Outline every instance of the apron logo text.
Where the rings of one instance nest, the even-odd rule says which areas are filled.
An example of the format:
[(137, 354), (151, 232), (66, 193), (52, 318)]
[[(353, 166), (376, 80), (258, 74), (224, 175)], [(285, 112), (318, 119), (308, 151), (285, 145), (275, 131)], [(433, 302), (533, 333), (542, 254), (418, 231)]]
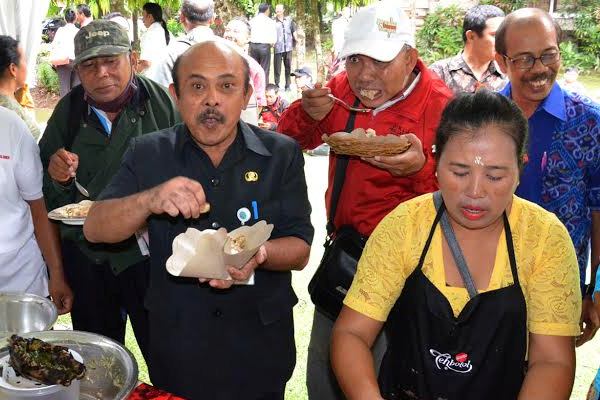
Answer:
[(432, 356), (435, 357), (435, 363), (437, 368), (441, 370), (450, 370), (459, 373), (469, 373), (473, 367), (470, 360), (467, 361), (468, 356), (464, 353), (457, 354), (456, 360), (448, 353), (440, 353), (439, 351), (432, 349), (428, 350)]

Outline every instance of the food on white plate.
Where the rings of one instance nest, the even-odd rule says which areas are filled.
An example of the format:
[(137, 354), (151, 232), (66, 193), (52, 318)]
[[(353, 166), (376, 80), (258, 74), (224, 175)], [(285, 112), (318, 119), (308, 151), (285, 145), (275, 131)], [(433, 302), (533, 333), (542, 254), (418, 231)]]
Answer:
[(62, 210), (62, 215), (66, 218), (85, 218), (88, 214), (92, 204), (92, 202), (87, 202), (82, 204), (81, 203), (69, 205), (65, 206)]
[(17, 374), (31, 380), (48, 385), (57, 385), (70, 386), (73, 380), (77, 379), (81, 379), (85, 376), (86, 368), (84, 364), (76, 360), (66, 347), (51, 344), (36, 338), (26, 339), (16, 335), (12, 335), (9, 339), (9, 343), (10, 365)]
[(92, 201), (88, 200), (84, 200), (78, 203), (70, 204), (58, 208), (53, 210), (48, 213), (48, 217), (52, 219), (66, 220), (71, 219), (84, 219), (86, 218), (93, 203)]

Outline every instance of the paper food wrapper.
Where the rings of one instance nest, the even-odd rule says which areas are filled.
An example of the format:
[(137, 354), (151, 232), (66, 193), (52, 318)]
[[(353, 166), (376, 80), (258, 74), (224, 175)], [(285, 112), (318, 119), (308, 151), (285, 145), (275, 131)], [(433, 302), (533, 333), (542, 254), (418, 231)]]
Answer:
[[(214, 279), (231, 279), (227, 271), (228, 266), (234, 266), (240, 268), (248, 262), (256, 253), (261, 245), (269, 239), (274, 226), (262, 220), (251, 226), (243, 226), (229, 233), (223, 228), (216, 230), (209, 229), (202, 231), (192, 228), (188, 228), (185, 233), (178, 235), (173, 242), (173, 253), (166, 262), (167, 271), (174, 276)], [(245, 248), (237, 253), (232, 249), (233, 239), (237, 239), (241, 236), (245, 237)]]

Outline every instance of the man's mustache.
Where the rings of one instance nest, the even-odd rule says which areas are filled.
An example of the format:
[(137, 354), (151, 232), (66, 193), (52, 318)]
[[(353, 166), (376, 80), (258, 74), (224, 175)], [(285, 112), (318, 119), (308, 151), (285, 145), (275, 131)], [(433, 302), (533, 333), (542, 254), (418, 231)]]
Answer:
[(210, 107), (205, 110), (199, 114), (197, 115), (196, 120), (198, 123), (203, 123), (207, 121), (209, 119), (213, 119), (220, 123), (224, 123), (225, 121), (225, 116), (221, 113), (215, 108)]
[(533, 81), (544, 80), (542, 79), (552, 80), (553, 76), (552, 77), (553, 74), (546, 72), (542, 72), (544, 73), (539, 73), (533, 76), (527, 78), (527, 81), (531, 82)]

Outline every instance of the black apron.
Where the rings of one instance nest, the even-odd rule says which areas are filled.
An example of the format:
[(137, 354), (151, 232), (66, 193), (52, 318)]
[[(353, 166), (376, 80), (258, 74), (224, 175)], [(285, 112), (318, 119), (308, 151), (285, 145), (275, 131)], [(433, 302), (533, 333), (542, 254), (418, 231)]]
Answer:
[[(527, 347), (527, 330), (526, 303), (519, 283), (511, 231), (506, 213), (502, 216), (514, 285), (479, 294), (475, 292), (457, 318), (455, 318), (450, 304), (446, 298), (422, 272), (422, 266), (436, 227), (443, 215), (445, 208), (440, 199), (441, 204), (416, 268), (406, 281), (405, 285), (387, 320), (386, 329), (389, 345), (379, 374), (379, 385), (384, 399), (459, 400), (472, 400), (491, 399), (512, 400), (517, 398), (524, 379), (524, 369)], [(467, 269), (468, 280), (473, 283)], [(464, 271), (460, 272), (465, 281)]]

